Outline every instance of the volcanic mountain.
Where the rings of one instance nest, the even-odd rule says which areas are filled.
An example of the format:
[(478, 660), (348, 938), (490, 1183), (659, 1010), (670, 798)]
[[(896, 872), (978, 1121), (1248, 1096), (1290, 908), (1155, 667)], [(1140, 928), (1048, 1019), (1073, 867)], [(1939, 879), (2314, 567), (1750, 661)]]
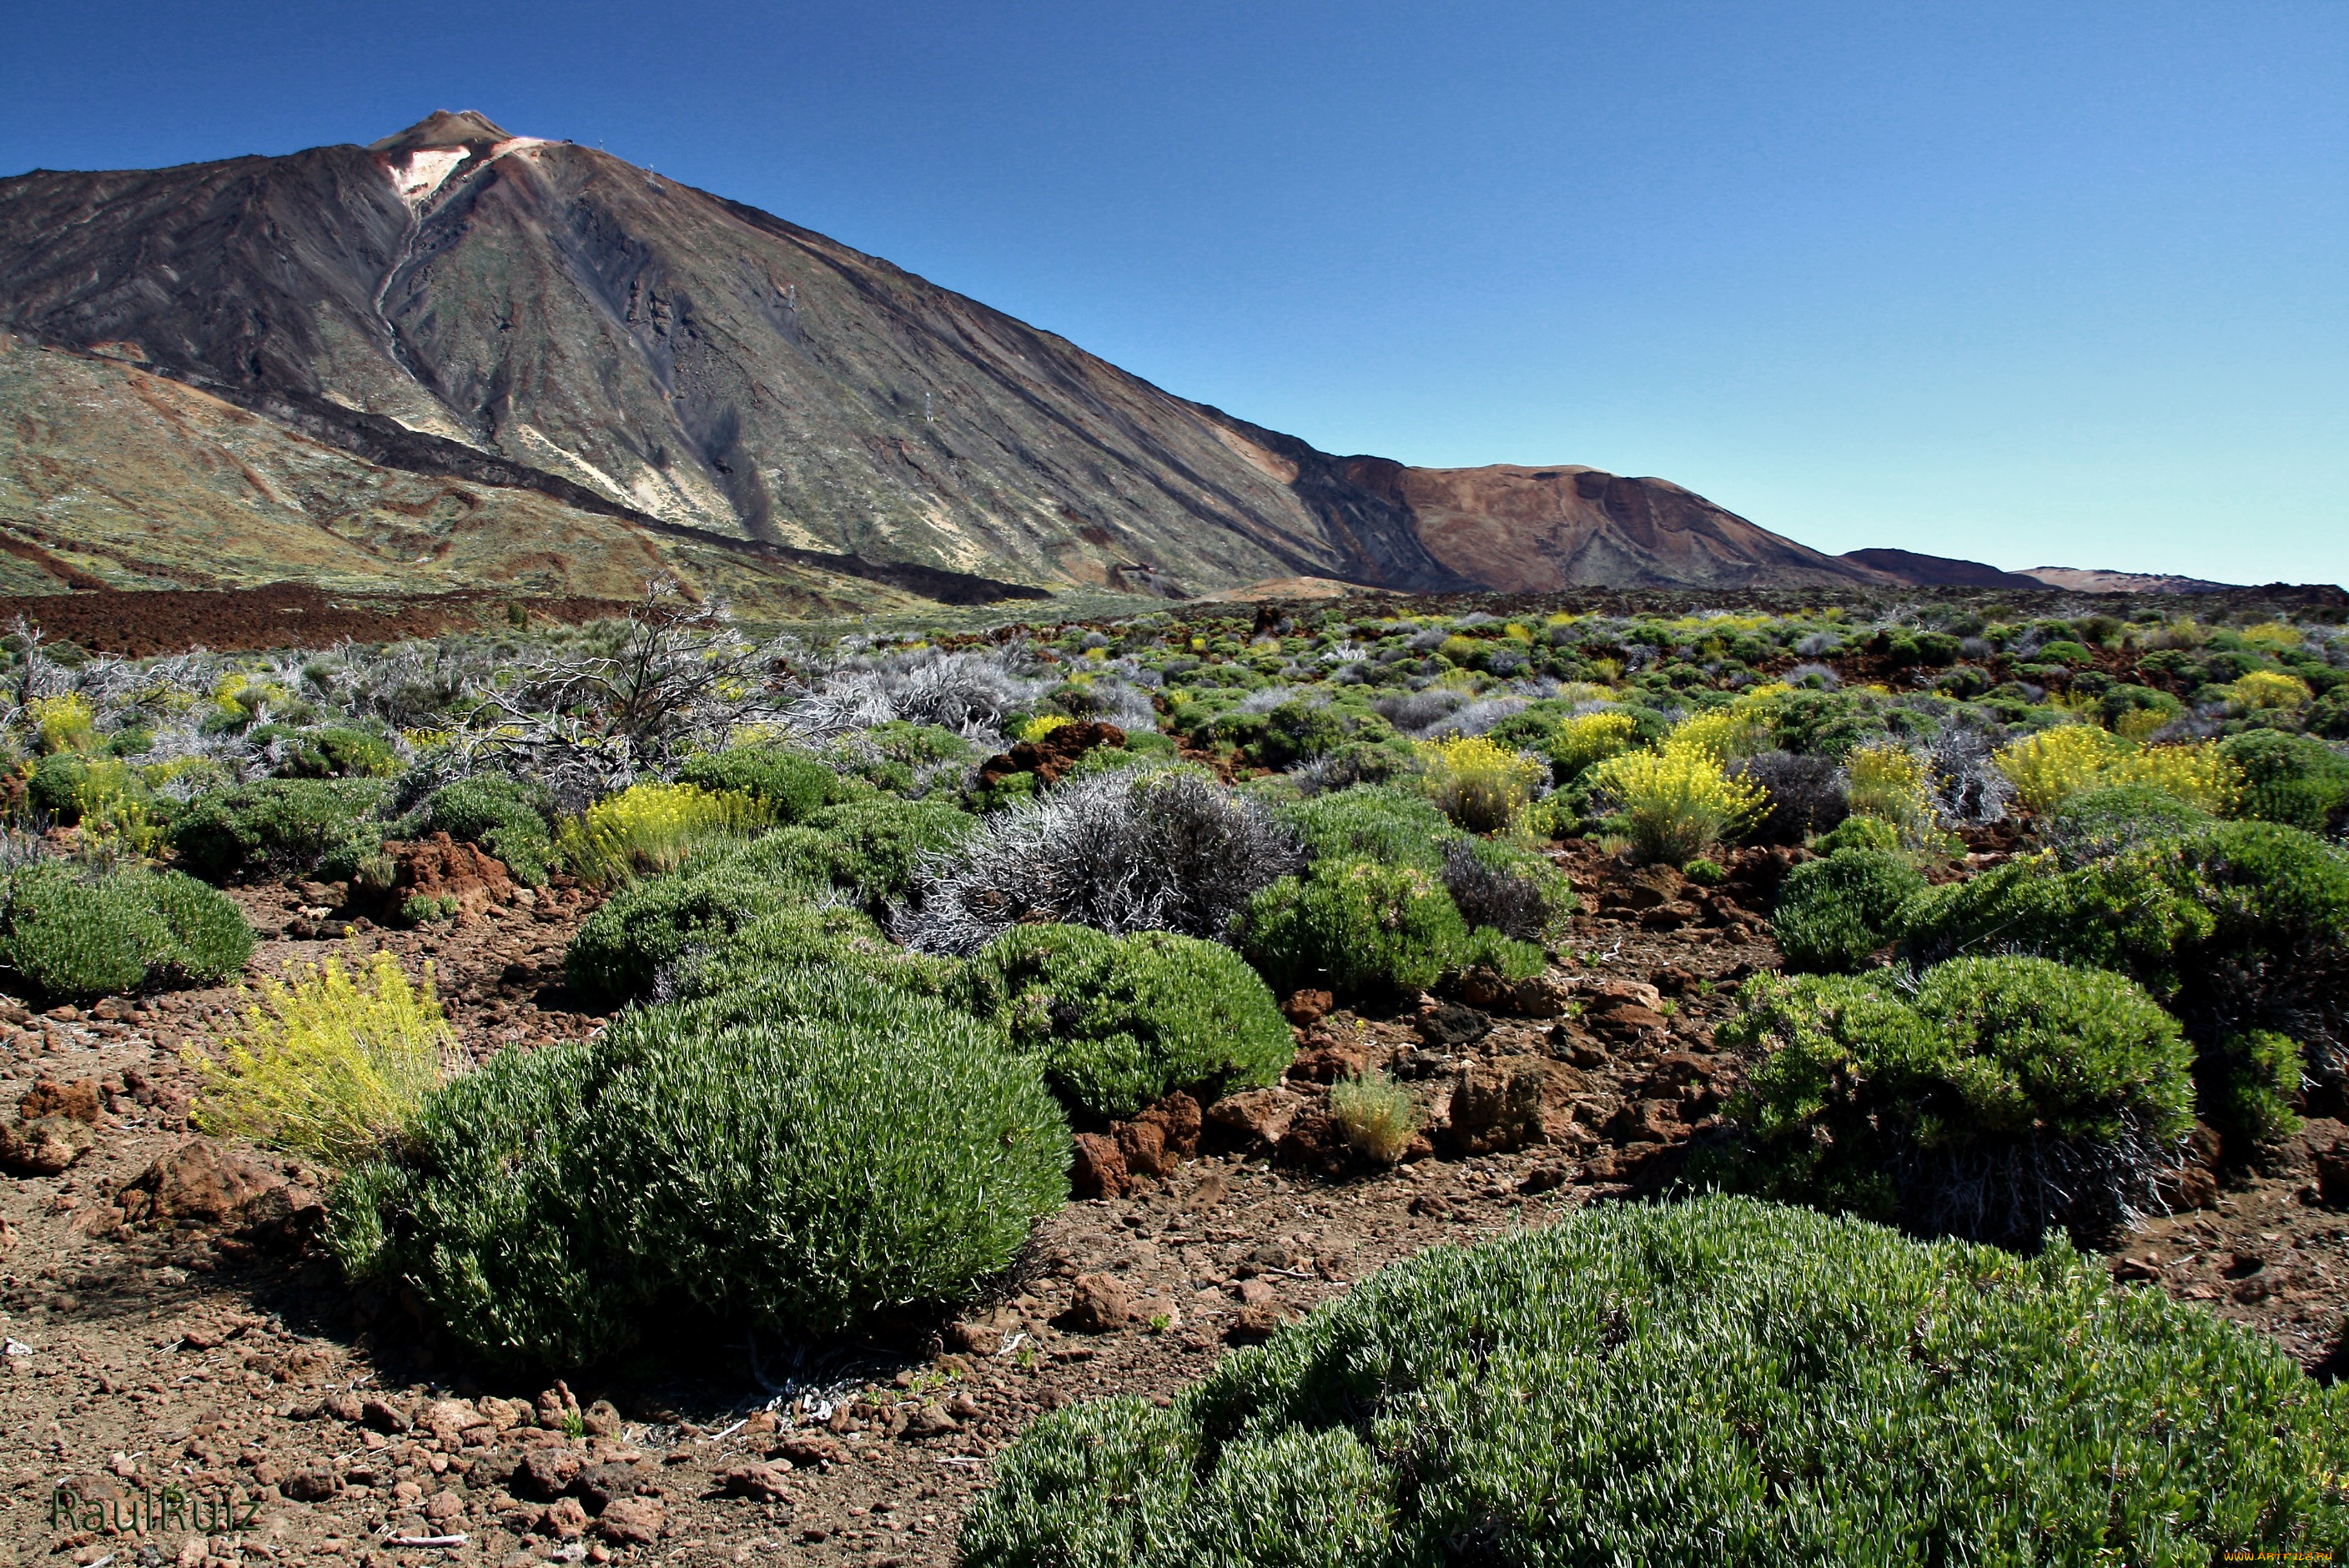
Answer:
[(140, 171), (26, 173), (0, 182), (0, 542), (20, 577), (73, 572), (119, 586), (208, 585), (287, 577), (509, 582), (592, 593), (660, 560), (695, 575), (749, 571), (819, 601), (881, 593), (966, 600), (1080, 585), (1181, 596), (1275, 578), (1322, 578), (1394, 590), (1883, 583), (1886, 574), (1775, 535), (1675, 485), (1578, 467), (1431, 469), (1330, 453), (1164, 391), (1041, 331), (806, 229), (572, 143), (513, 135), (471, 111), (439, 114), (381, 141)]

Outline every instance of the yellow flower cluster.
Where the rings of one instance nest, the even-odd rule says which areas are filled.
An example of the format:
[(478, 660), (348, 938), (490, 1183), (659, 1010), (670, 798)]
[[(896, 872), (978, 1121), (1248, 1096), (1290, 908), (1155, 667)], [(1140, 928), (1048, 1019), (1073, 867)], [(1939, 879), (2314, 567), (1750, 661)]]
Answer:
[(290, 964), (284, 981), (264, 981), (259, 1002), (247, 1006), (243, 1028), (226, 1039), (221, 1060), (191, 1049), (182, 1055), (203, 1079), (191, 1119), (201, 1131), (244, 1137), (342, 1169), (368, 1156), (409, 1128), (425, 1095), (443, 1082), (460, 1061), (427, 965), (420, 984), (412, 984), (392, 954), (379, 951), (355, 975), (331, 956), (323, 965)]
[(2125, 785), (2140, 785), (2162, 789), (2215, 814), (2230, 809), (2241, 794), (2245, 782), (2240, 769), (2210, 742), (2138, 748), (2124, 738), (2089, 725), (2066, 725), (2013, 742), (1994, 754), (1992, 761), (2015, 786), (2020, 802), (2035, 812), (2053, 810), (2072, 796), (2088, 789)]
[(556, 836), (556, 848), (576, 876), (597, 886), (609, 886), (645, 874), (675, 870), (698, 845), (713, 839), (745, 834), (767, 824), (772, 813), (752, 796), (737, 791), (715, 792), (683, 784), (638, 784), (592, 806), (584, 813), (564, 822)]
[(1473, 831), (1494, 831), (1502, 828), (1531, 800), (1547, 771), (1538, 758), (1504, 748), (1482, 736), (1454, 740), (1419, 743), (1416, 749), (1426, 764), (1422, 784), (1433, 800), (1457, 824)]

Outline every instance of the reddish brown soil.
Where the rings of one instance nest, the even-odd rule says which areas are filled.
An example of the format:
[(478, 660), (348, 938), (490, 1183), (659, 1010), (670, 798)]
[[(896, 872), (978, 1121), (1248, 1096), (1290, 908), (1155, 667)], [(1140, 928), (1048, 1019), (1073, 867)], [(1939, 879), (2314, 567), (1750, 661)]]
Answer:
[[(1739, 1066), (1713, 1042), (1739, 978), (1776, 960), (1752, 912), (1778, 863), (1747, 853), (1715, 892), (1617, 867), (1587, 850), (1566, 857), (1589, 903), (1544, 980), (1363, 1015), (1299, 998), (1300, 1056), (1267, 1130), (1288, 1124), (1278, 1152), (1242, 1142), (1231, 1108), (1206, 1117), (1206, 1149), (1117, 1197), (1077, 1202), (1044, 1224), (1015, 1276), (958, 1322), (899, 1325), (792, 1367), (783, 1348), (695, 1330), (647, 1362), (574, 1380), (584, 1438), (536, 1424), (544, 1382), (469, 1367), (422, 1334), (398, 1300), (350, 1292), (316, 1252), (300, 1188), (220, 1223), (159, 1229), (127, 1218), (153, 1201), (132, 1181), (190, 1140), (180, 1113), (191, 1079), (174, 1054), (233, 1007), (233, 990), (190, 993), (0, 1030), (12, 1052), (0, 1115), (42, 1079), (98, 1089), (42, 1094), (35, 1109), (104, 1106), (93, 1151), (62, 1175), (0, 1178), (0, 1215), (14, 1246), (0, 1266), (8, 1418), (0, 1430), (0, 1562), (131, 1560), (203, 1562), (184, 1531), (131, 1539), (50, 1528), (50, 1486), (230, 1488), (260, 1502), (243, 1553), (288, 1562), (587, 1560), (890, 1565), (950, 1563), (957, 1519), (999, 1451), (1041, 1410), (1114, 1391), (1165, 1399), (1240, 1344), (1393, 1260), (1640, 1192), (1712, 1113)], [(2349, 1286), (2349, 1214), (2321, 1207), (2312, 1156), (2349, 1131), (2315, 1123), (2275, 1174), (2223, 1186), (2206, 1208), (2154, 1222), (2113, 1255), (2123, 1289), (2161, 1287), (2251, 1326), (2327, 1377), (2339, 1367)], [(558, 961), (581, 911), (549, 900), (475, 913), (435, 933), (359, 931), (356, 943), (434, 962), (457, 1028), (472, 1053), (583, 1034), (598, 1022), (565, 1007)], [(1394, 1169), (1368, 1167), (1332, 1141), (1320, 1109), (1328, 1078), (1358, 1063), (1383, 1064), (1413, 1088), (1431, 1133)], [(334, 950), (318, 892), (270, 887), (240, 893), (266, 932), (254, 973)], [(794, 1372), (833, 1397), (829, 1420), (776, 1422), (762, 1380)], [(465, 1545), (429, 1552), (384, 1545), (385, 1532), (465, 1534)], [(1155, 1161), (1155, 1136), (1123, 1144)]]
[(520, 603), (534, 621), (570, 624), (626, 614), (626, 604), (593, 598), (528, 598), (481, 591), (408, 596), (338, 595), (306, 584), (285, 583), (254, 589), (79, 592), (50, 595), (0, 596), (0, 626), (10, 626), (22, 615), (54, 638), (68, 640), (86, 650), (140, 656), (182, 652), (198, 646), (222, 652), (326, 645), (347, 639), (367, 644), (440, 634), (504, 623), (510, 604)]

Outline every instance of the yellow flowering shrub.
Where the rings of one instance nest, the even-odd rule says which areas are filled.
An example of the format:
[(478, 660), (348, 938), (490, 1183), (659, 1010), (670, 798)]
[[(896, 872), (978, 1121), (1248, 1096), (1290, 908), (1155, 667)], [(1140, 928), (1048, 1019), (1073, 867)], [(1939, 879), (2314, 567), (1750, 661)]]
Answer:
[(1993, 754), (1992, 762), (2015, 787), (2020, 802), (2033, 812), (2047, 812), (2075, 794), (2099, 786), (2107, 769), (2127, 750), (2127, 742), (2097, 727), (2085, 725), (2064, 725), (2012, 742)]
[(1630, 715), (1618, 710), (1603, 710), (1570, 717), (1560, 723), (1548, 742), (1548, 753), (1558, 779), (1569, 779), (1598, 762), (1634, 748), (1638, 727)]
[(1845, 758), (1850, 811), (1887, 822), (1899, 831), (1903, 844), (1913, 848), (1922, 843), (1938, 827), (1922, 763), (1913, 753), (1894, 745), (1883, 744), (1857, 748)]
[(769, 824), (771, 811), (751, 795), (737, 791), (714, 792), (686, 784), (639, 784), (607, 799), (564, 822), (555, 837), (555, 849), (577, 877), (597, 886), (612, 886), (643, 874), (674, 871), (698, 845), (716, 838), (743, 835)]
[(2247, 782), (2240, 767), (2212, 742), (2146, 747), (2119, 758), (2107, 771), (2103, 782), (2113, 785), (2140, 785), (2159, 789), (2216, 816), (2225, 814), (2240, 801)]
[(1587, 777), (1596, 795), (1614, 798), (1624, 821), (1624, 831), (1644, 858), (1681, 864), (1758, 819), (1767, 808), (1768, 792), (1759, 786), (1729, 777), (1718, 760), (1699, 748), (1667, 746), (1664, 749), (1626, 752), (1599, 762)]
[(451, 1074), (460, 1058), (436, 995), (429, 962), (419, 984), (412, 984), (393, 955), (380, 951), (354, 973), (332, 956), (320, 965), (289, 964), (283, 981), (264, 981), (258, 1001), (249, 1001), (242, 1027), (224, 1040), (219, 1059), (191, 1049), (181, 1054), (202, 1079), (190, 1120), (204, 1133), (244, 1137), (342, 1170), (382, 1149), (409, 1128), (425, 1096)]
[(1756, 705), (1738, 703), (1693, 715), (1674, 727), (1664, 740), (1664, 749), (1697, 752), (1720, 764), (1769, 749), (1772, 731), (1766, 714)]
[(36, 732), (41, 750), (47, 753), (88, 750), (95, 743), (95, 712), (88, 701), (77, 692), (60, 696), (36, 698), (27, 706), (27, 717)]
[(2307, 638), (2300, 629), (2287, 623), (2278, 621), (2266, 623), (2245, 629), (2239, 635), (2246, 646), (2262, 653), (2276, 655), (2299, 651), (2305, 645)]
[(2215, 814), (2228, 810), (2240, 796), (2245, 783), (2240, 769), (2211, 742), (2137, 748), (2123, 738), (2088, 725), (2071, 725), (2047, 730), (2012, 743), (1993, 755), (1992, 761), (2016, 787), (2019, 801), (2034, 812), (2048, 812), (2073, 795), (2090, 789), (2131, 784), (2160, 789)]
[(1016, 738), (1019, 741), (1031, 743), (1040, 740), (1054, 731), (1071, 724), (1073, 720), (1065, 715), (1047, 714), (1030, 718), (1017, 727)]
[(2313, 701), (2313, 693), (2309, 686), (2298, 676), (2276, 671), (2255, 670), (2248, 672), (2230, 684), (2227, 689), (2231, 699), (2244, 707), (2251, 709), (2295, 709)]
[(1539, 758), (1502, 747), (1483, 736), (1453, 740), (1418, 743), (1413, 748), (1426, 762), (1421, 783), (1432, 799), (1454, 822), (1472, 831), (1485, 832), (1503, 829), (1532, 799), (1548, 771)]

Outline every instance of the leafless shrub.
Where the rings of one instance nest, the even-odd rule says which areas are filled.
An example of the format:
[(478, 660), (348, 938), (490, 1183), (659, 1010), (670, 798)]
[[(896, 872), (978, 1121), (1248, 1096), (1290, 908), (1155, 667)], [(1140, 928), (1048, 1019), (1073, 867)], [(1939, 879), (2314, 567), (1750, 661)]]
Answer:
[(1449, 687), (1435, 687), (1375, 699), (1371, 706), (1401, 733), (1414, 738), (1420, 737), (1457, 711), (1467, 700), (1462, 693)]
[(1924, 1235), (1951, 1235), (2033, 1252), (2051, 1227), (2063, 1227), (2082, 1245), (2098, 1245), (2152, 1213), (2168, 1212), (2160, 1188), (2182, 1168), (2183, 1148), (2127, 1118), (2114, 1139), (2089, 1142), (2032, 1137), (1962, 1149), (1912, 1151), (1892, 1171), (1906, 1222)]
[(1927, 785), (1936, 810), (1944, 820), (1967, 825), (1980, 825), (2005, 819), (2014, 797), (2013, 784), (1990, 759), (2004, 738), (2002, 730), (1975, 724), (1959, 722), (1949, 724), (1925, 746)]
[(872, 659), (854, 657), (792, 695), (781, 712), (784, 724), (804, 738), (821, 740), (899, 720), (938, 726), (973, 738), (996, 737), (1008, 712), (1031, 699), (1041, 683), (1016, 672), (1017, 655), (1001, 652), (947, 653), (923, 650)]
[(1043, 798), (991, 815), (961, 848), (926, 865), (914, 899), (895, 912), (894, 925), (901, 942), (926, 951), (968, 955), (1015, 924), (1044, 922), (1084, 924), (1115, 934), (1158, 928), (1213, 940), (1223, 936), (1232, 918), (1255, 891), (1303, 863), (1294, 839), (1265, 809), (1191, 769), (1154, 771), (1135, 769), (1066, 779)]
[(1799, 845), (1811, 834), (1830, 830), (1849, 814), (1843, 772), (1828, 758), (1775, 750), (1730, 763), (1730, 775), (1763, 786), (1768, 792), (1768, 811), (1749, 833), (1754, 842)]
[(1547, 930), (1557, 913), (1542, 886), (1530, 877), (1510, 869), (1491, 865), (1477, 857), (1474, 842), (1457, 839), (1445, 846), (1442, 882), (1470, 927), (1490, 926), (1510, 939), (1537, 942)]

